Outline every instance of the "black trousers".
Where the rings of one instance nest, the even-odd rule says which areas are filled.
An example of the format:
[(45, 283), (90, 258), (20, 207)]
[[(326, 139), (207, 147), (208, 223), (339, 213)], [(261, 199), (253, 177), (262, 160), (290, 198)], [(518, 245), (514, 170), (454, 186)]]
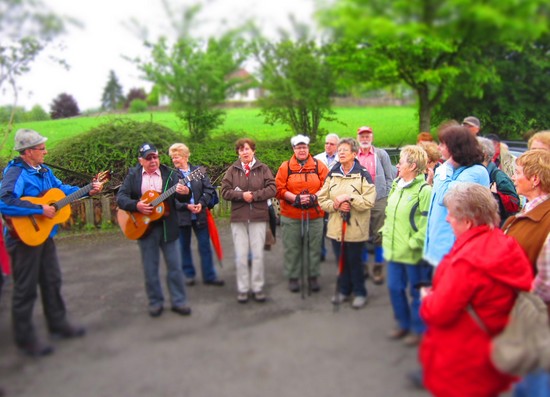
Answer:
[(43, 244), (35, 247), (28, 246), (20, 241), (7, 247), (12, 263), (13, 281), (12, 318), (15, 341), (19, 347), (35, 341), (36, 336), (32, 320), (34, 304), (37, 298), (39, 286), (45, 316), (50, 332), (61, 329), (67, 325), (65, 304), (61, 295), (61, 289), (62, 279), (55, 244), (52, 238), (48, 238)]

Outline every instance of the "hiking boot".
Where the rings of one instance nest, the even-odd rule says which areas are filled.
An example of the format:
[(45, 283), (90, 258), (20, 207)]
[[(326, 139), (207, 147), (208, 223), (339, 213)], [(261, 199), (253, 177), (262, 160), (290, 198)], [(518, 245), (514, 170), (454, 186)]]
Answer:
[(391, 330), (387, 335), (388, 338), (394, 340), (402, 339), (403, 338), (409, 334), (409, 332), (410, 331), (399, 328), (394, 328), (396, 329)]
[(317, 277), (311, 277), (309, 280), (309, 285), (311, 289), (312, 292), (319, 292), (321, 288), (320, 287)]
[(366, 305), (367, 300), (366, 296), (356, 296), (353, 301), (352, 303), (352, 307), (355, 309), (359, 309)]
[(289, 278), (289, 288), (290, 292), (295, 293), (299, 292), (300, 290), (300, 286), (298, 280), (298, 279), (291, 278), (290, 280)]
[(63, 327), (50, 330), (52, 337), (60, 339), (70, 339), (82, 337), (86, 334), (86, 330), (83, 326), (69, 325), (68, 324)]
[(257, 302), (261, 303), (265, 302), (267, 298), (264, 292), (260, 290), (261, 291), (255, 292), (253, 294), (253, 299)]
[(403, 340), (403, 344), (406, 346), (413, 347), (418, 345), (421, 341), (421, 335), (413, 333), (408, 334)]
[(377, 285), (381, 285), (384, 283), (383, 266), (382, 264), (376, 264), (373, 266), (372, 275), (372, 279), (373, 283)]
[(244, 293), (238, 293), (237, 300), (239, 303), (243, 304), (248, 302), (249, 296), (247, 292), (242, 292)]
[(43, 344), (37, 341), (33, 341), (24, 345), (20, 345), (19, 348), (20, 352), (28, 356), (33, 357), (41, 357), (46, 356), (51, 354), (55, 351), (52, 346)]

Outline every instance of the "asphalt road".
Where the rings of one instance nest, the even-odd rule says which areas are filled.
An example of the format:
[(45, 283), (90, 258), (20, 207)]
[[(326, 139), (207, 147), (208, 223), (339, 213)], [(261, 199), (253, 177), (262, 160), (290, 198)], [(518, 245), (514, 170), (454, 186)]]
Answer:
[[(282, 244), (280, 240), (266, 255), (267, 293), (270, 299), (264, 304), (250, 302), (244, 305), (237, 303), (231, 237), (228, 225), (222, 222), (220, 230), (226, 258), (219, 275), (227, 281), (224, 287), (206, 286), (200, 283), (187, 289), (193, 316), (182, 317), (167, 310), (160, 318), (154, 319), (147, 315), (142, 273), (137, 244), (126, 239), (117, 231), (84, 237), (61, 237), (56, 241), (64, 276), (63, 292), (72, 321), (87, 326), (88, 334), (80, 340), (52, 341), (57, 351), (53, 356), (34, 360), (19, 354), (13, 344), (9, 317), (10, 285), (4, 290), (0, 303), (0, 386), (5, 388), (8, 396), (29, 397), (176, 397), (255, 397), (294, 396), (309, 397), (358, 396), (383, 397), (428, 396), (426, 392), (413, 389), (404, 378), (407, 372), (417, 368), (417, 351), (385, 337), (393, 322), (386, 286), (374, 286), (368, 282), (369, 303), (363, 310), (355, 310), (346, 305), (335, 312), (329, 300), (334, 290), (335, 264), (332, 254), (323, 265), (320, 293), (304, 297), (288, 292), (282, 269)], [(36, 303), (35, 314), (37, 328), (43, 338), (47, 339), (40, 304)]]

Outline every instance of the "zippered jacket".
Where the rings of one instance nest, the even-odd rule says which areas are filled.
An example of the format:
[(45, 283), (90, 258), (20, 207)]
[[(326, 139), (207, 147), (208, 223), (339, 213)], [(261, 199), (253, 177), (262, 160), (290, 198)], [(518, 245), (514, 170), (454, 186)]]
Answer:
[(427, 225), (427, 217), (430, 204), (431, 186), (425, 182), (424, 174), (420, 174), (411, 183), (401, 188), (398, 184), (399, 179), (394, 181), (387, 202), (385, 223), (382, 229), (384, 257), (388, 261), (410, 264), (416, 264), (421, 260)]
[[(267, 200), (274, 197), (276, 193), (275, 181), (272, 172), (266, 164), (262, 163), (256, 159), (256, 160), (250, 171), (250, 175), (247, 177), (243, 168), (240, 160), (235, 161), (228, 169), (222, 181), (221, 195), (227, 201), (231, 201), (231, 222), (265, 222), (269, 221), (269, 216)], [(247, 191), (253, 192), (253, 202), (247, 203), (243, 198), (243, 193)]]
[[(10, 161), (3, 172), (3, 179), (1, 183), (0, 194), (0, 211), (4, 216), (14, 216), (43, 215), (43, 207), (39, 204), (34, 204), (25, 200), (21, 200), (22, 197), (38, 197), (47, 191), (52, 188), (57, 188), (67, 195), (71, 194), (80, 189), (78, 187), (64, 184), (55, 176), (49, 167), (42, 165), (40, 171), (33, 168), (19, 157)], [(14, 237), (5, 227), (6, 244), (10, 244)], [(49, 237), (53, 237), (57, 234), (58, 226), (56, 225), (52, 230)]]
[(336, 164), (328, 175), (322, 188), (318, 193), (318, 199), (320, 207), (329, 214), (327, 229), (327, 237), (338, 241), (342, 241), (343, 228), (343, 221), (339, 211), (334, 209), (334, 199), (341, 194), (348, 194), (351, 198), (350, 202), (351, 206), (349, 224), (347, 224), (344, 239), (345, 242), (360, 242), (367, 241), (369, 237), (370, 210), (374, 205), (376, 197), (376, 190), (371, 177), (367, 170), (362, 167), (356, 159), (351, 172), (344, 176), (340, 170), (339, 163)]

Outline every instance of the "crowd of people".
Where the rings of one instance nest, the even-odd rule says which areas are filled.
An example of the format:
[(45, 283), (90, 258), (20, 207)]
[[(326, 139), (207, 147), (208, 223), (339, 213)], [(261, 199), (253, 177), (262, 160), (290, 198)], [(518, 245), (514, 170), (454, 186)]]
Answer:
[[(435, 140), (431, 133), (419, 133), (417, 144), (402, 147), (396, 169), (392, 166), (388, 152), (373, 145), (374, 135), (372, 127), (359, 126), (356, 136), (340, 138), (335, 134), (325, 136), (325, 151), (314, 156), (310, 152), (310, 137), (299, 134), (290, 139), (292, 154), (274, 173), (256, 157), (256, 143), (248, 137), (235, 142), (236, 161), (227, 168), (221, 183), (221, 195), (230, 205), (230, 225), (234, 248), (237, 303), (245, 304), (251, 300), (261, 303), (268, 301), (264, 262), (266, 240), (270, 235), (270, 202), (276, 198), (280, 204), (280, 222), (284, 252), (283, 269), (290, 293), (314, 293), (321, 290), (321, 262), (327, 258), (327, 246), (333, 249), (339, 280), (331, 303), (338, 305), (348, 302), (356, 310), (368, 305), (367, 278), (378, 284), (387, 283), (395, 326), (387, 336), (408, 346), (420, 346), (419, 355), (422, 369), (410, 377), (436, 396), (495, 396), (519, 380), (499, 371), (490, 363), (488, 333), (495, 336), (505, 327), (518, 291), (531, 291), (550, 305), (550, 131), (537, 132), (529, 140), (528, 151), (515, 159), (496, 135), (480, 137), (481, 121), (470, 115), (462, 123), (448, 122), (440, 126)], [(201, 168), (189, 162), (191, 152), (184, 143), (175, 143), (167, 149), (174, 167), (160, 163), (159, 150), (150, 142), (138, 147), (138, 165), (130, 169), (116, 196), (119, 209), (140, 231), (135, 237), (141, 255), (148, 314), (158, 319), (165, 308), (159, 268), (161, 250), (167, 267), (166, 280), (172, 312), (184, 316), (192, 315), (185, 288), (195, 286), (198, 278), (192, 255), (191, 238), (196, 235), (203, 285), (219, 287), (226, 285), (215, 268), (207, 219), (216, 190)], [(79, 189), (62, 183), (44, 163), (47, 138), (32, 130), (19, 130), (14, 137), (18, 156), (6, 166), (0, 190), (0, 211), (7, 220), (4, 236), (13, 274), (12, 320), (16, 345), (23, 353), (34, 357), (52, 354), (54, 347), (38, 340), (33, 324), (33, 309), (39, 287), (49, 333), (64, 339), (85, 336), (85, 328), (69, 322), (60, 290), (61, 278), (54, 240), (57, 224), (35, 247), (24, 243), (10, 219), (29, 218), (33, 224), (57, 217), (58, 207), (32, 200), (53, 187), (68, 195)], [(523, 378), (515, 387), (516, 396), (550, 396), (550, 375), (541, 369)], [(86, 194), (100, 194), (103, 184), (95, 179)]]

